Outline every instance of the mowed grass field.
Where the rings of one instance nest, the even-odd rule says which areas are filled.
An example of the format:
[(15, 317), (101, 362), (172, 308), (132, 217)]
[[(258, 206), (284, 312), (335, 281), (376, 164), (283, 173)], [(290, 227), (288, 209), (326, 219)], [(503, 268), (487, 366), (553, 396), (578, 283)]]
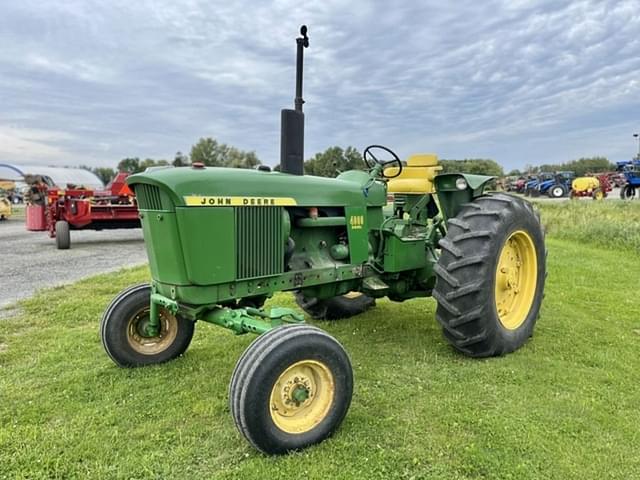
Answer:
[(634, 251), (640, 255), (640, 202), (615, 200), (599, 201), (586, 200), (578, 201), (533, 201), (541, 211), (547, 234), (553, 238), (566, 239), (584, 243), (591, 243), (605, 248), (623, 251), (630, 250)]
[[(400, 304), (381, 300), (374, 310), (353, 319), (321, 325), (344, 344), (352, 359), (356, 381), (352, 406), (341, 428), (332, 439), (302, 452), (271, 458), (254, 451), (235, 430), (227, 403), (227, 385), (236, 360), (252, 339), (199, 322), (193, 344), (183, 357), (165, 365), (129, 370), (117, 368), (103, 352), (97, 328), (104, 308), (120, 289), (149, 277), (144, 268), (93, 278), (71, 286), (44, 292), (21, 304), (22, 312), (18, 317), (0, 320), (0, 478), (47, 478), (396, 479), (640, 479), (640, 323), (639, 306), (640, 258), (633, 245), (615, 235), (593, 237), (576, 218), (588, 218), (638, 237), (640, 203), (595, 205), (589, 202), (542, 207), (543, 221), (550, 227), (546, 297), (534, 336), (519, 352), (500, 358), (473, 360), (457, 354), (445, 343), (434, 318), (435, 300), (421, 299)], [(271, 304), (294, 306), (289, 293), (273, 297)], [(633, 225), (625, 231), (624, 215), (632, 219)]]

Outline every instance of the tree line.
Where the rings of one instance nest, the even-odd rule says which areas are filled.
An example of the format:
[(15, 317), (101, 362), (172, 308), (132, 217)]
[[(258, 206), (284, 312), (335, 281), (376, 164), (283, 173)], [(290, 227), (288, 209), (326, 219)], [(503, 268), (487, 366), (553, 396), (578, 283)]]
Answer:
[[(144, 171), (147, 167), (171, 165), (178, 167), (198, 162), (208, 166), (236, 168), (254, 168), (262, 164), (254, 151), (244, 151), (216, 140), (210, 137), (201, 137), (191, 148), (189, 155), (178, 151), (172, 160), (132, 157), (122, 158), (115, 168), (81, 166), (95, 174), (106, 184), (119, 172), (136, 173)], [(304, 161), (304, 172), (312, 176), (335, 177), (342, 171), (367, 168), (361, 154), (354, 146), (345, 147), (333, 146)], [(592, 173), (615, 170), (615, 166), (606, 157), (590, 157), (557, 164), (544, 164), (537, 166), (526, 166), (524, 171), (512, 170), (507, 175), (518, 176), (542, 172), (573, 171), (579, 176)], [(493, 159), (468, 158), (463, 160), (445, 159), (440, 160), (444, 173), (460, 172), (501, 177), (505, 175), (503, 167)], [(277, 165), (274, 170), (280, 170)]]
[(593, 157), (584, 157), (566, 162), (555, 164), (542, 164), (538, 166), (527, 165), (523, 171), (517, 170), (512, 170), (507, 174), (511, 176), (524, 176), (532, 174), (537, 174), (543, 172), (549, 172), (570, 171), (575, 172), (576, 176), (583, 176), (590, 174), (612, 171), (616, 171), (616, 165), (608, 160), (606, 157), (598, 156)]
[(121, 159), (115, 168), (103, 167), (90, 167), (84, 165), (80, 167), (92, 172), (106, 184), (110, 182), (118, 172), (137, 173), (144, 171), (149, 167), (173, 165), (177, 167), (184, 166), (199, 162), (207, 166), (238, 168), (254, 168), (261, 163), (254, 151), (244, 151), (220, 142), (210, 137), (204, 137), (199, 139), (197, 143), (193, 145), (189, 154), (183, 154), (180, 150), (175, 154), (173, 160), (132, 157)]
[[(319, 153), (305, 162), (304, 166), (306, 174), (329, 177), (334, 177), (340, 172), (353, 169), (364, 169), (366, 166), (360, 153), (356, 148), (350, 146), (345, 149), (336, 146)], [(442, 173), (459, 172), (497, 176), (503, 176), (504, 172), (502, 166), (495, 161), (490, 159), (471, 159), (455, 160), (446, 159), (440, 160), (440, 164), (443, 168)]]

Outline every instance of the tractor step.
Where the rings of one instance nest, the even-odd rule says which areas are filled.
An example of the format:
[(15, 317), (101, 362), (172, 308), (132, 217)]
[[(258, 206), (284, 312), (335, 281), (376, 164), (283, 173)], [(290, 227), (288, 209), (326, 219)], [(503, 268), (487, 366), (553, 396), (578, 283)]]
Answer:
[(362, 286), (363, 290), (367, 290), (371, 292), (384, 293), (389, 290), (389, 286), (377, 277), (368, 277), (364, 279)]

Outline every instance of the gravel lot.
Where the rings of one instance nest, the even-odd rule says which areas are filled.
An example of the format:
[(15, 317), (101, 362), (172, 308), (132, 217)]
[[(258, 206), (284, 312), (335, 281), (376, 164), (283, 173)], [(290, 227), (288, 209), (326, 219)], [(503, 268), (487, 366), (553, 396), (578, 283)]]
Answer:
[(57, 250), (53, 239), (49, 238), (46, 232), (26, 232), (23, 218), (11, 218), (0, 223), (0, 310), (20, 299), (28, 297), (39, 289), (73, 282), (85, 277), (118, 269), (142, 264), (147, 262), (141, 229), (98, 231), (71, 231), (71, 248), (67, 250)]

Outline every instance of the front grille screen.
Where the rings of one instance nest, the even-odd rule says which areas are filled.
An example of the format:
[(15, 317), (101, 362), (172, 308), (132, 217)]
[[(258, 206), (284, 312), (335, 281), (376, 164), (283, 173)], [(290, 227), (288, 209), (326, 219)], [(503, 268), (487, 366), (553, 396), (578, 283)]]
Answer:
[(141, 183), (136, 185), (135, 190), (136, 198), (139, 209), (148, 210), (162, 210), (162, 204), (160, 191), (157, 186)]
[(281, 274), (283, 270), (284, 262), (284, 252), (282, 207), (238, 207), (235, 212), (236, 234), (236, 272), (238, 280)]

